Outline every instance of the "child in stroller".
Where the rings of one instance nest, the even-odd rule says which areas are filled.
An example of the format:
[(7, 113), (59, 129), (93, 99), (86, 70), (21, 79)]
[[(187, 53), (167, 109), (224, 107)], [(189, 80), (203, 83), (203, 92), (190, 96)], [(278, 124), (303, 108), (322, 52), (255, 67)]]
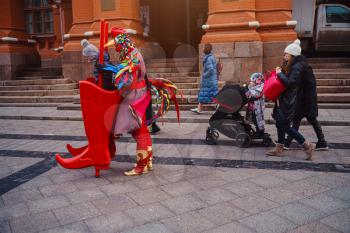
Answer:
[[(264, 111), (264, 100), (262, 92), (263, 90), (263, 75), (259, 73), (255, 73), (251, 75), (251, 81), (249, 86), (245, 85), (241, 86), (237, 85), (225, 85), (223, 88), (213, 100), (214, 102), (218, 104), (216, 111), (209, 120), (209, 126), (206, 132), (206, 143), (211, 145), (216, 144), (219, 137), (219, 132), (228, 137), (236, 140), (236, 145), (240, 147), (249, 147), (253, 140), (260, 140), (264, 146), (269, 146), (272, 142), (270, 135), (264, 132), (264, 119), (263, 115)], [(246, 119), (240, 114), (240, 110), (247, 104)], [(255, 126), (255, 131), (253, 128), (249, 122), (253, 122)]]

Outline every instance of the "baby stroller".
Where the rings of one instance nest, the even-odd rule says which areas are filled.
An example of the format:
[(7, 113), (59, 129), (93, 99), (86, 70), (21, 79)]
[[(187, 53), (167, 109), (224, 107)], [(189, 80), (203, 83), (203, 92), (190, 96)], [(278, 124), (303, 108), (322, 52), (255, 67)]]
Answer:
[(246, 86), (232, 85), (225, 85), (223, 88), (214, 99), (214, 102), (218, 104), (217, 108), (215, 112), (211, 117), (209, 121), (209, 126), (206, 132), (206, 143), (210, 145), (216, 145), (219, 137), (219, 132), (224, 135), (236, 141), (236, 145), (240, 147), (249, 147), (253, 141), (261, 141), (262, 145), (268, 146), (273, 142), (269, 134), (265, 133), (262, 135), (258, 135), (251, 125), (248, 123), (240, 113), (240, 111), (249, 101), (245, 94), (247, 90), (248, 90)]

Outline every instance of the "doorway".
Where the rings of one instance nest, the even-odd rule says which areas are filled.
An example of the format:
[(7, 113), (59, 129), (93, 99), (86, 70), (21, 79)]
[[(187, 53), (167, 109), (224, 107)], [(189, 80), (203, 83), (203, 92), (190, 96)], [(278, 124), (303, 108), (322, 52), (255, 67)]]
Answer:
[[(151, 42), (159, 43), (158, 44), (164, 51), (166, 58), (172, 58), (178, 54), (184, 54), (179, 56), (191, 56), (194, 50), (198, 55), (198, 46), (204, 33), (201, 27), (207, 21), (208, 5), (208, 1), (204, 0), (141, 0), (141, 17), (144, 28), (147, 33)], [(192, 52), (187, 53), (178, 53), (179, 49), (184, 48), (188, 49), (190, 47)]]

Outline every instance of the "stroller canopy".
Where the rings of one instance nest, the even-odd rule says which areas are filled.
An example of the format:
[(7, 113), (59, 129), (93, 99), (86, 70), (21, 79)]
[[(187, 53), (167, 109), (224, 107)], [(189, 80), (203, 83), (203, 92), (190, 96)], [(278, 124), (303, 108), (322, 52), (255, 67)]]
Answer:
[(213, 100), (216, 104), (219, 104), (219, 109), (217, 110), (227, 113), (234, 113), (240, 111), (243, 106), (247, 103), (247, 97), (246, 99), (244, 88), (238, 85), (225, 85), (222, 89)]

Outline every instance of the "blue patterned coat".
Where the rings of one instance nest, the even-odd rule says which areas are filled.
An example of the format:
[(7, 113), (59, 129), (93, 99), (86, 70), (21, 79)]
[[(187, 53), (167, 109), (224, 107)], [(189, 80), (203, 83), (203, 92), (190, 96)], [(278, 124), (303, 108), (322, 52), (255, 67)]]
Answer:
[(198, 102), (201, 103), (208, 103), (212, 102), (212, 98), (216, 96), (218, 92), (218, 82), (217, 78), (216, 61), (214, 56), (211, 52), (210, 54), (205, 55), (203, 59), (203, 71), (201, 84), (198, 96)]

